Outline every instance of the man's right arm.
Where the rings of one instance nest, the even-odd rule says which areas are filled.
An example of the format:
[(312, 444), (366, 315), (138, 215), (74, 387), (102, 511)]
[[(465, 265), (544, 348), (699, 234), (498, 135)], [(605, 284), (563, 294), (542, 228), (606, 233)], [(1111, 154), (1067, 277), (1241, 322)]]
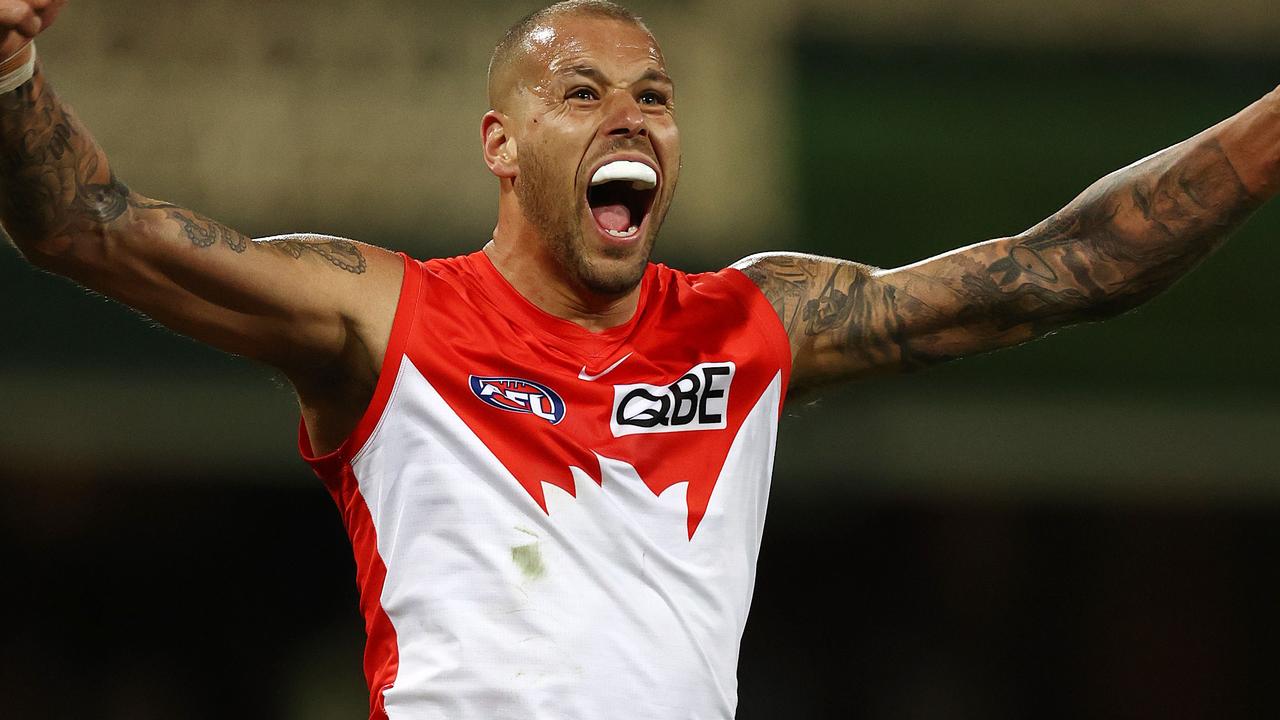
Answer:
[(33, 79), (0, 97), (0, 222), (29, 261), (123, 302), (179, 332), (223, 350), (263, 361), (285, 371), (316, 415), (336, 420), (327, 437), (338, 441), (353, 424), (376, 379), (389, 333), (404, 265), (398, 255), (340, 238), (297, 234), (256, 240), (180, 206), (147, 198), (129, 190), (112, 171), (105, 154), (38, 69)]

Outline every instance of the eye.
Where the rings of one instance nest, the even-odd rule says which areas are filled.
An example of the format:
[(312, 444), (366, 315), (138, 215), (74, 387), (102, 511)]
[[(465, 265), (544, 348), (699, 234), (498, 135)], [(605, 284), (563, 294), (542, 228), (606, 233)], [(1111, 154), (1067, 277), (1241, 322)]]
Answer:
[(572, 90), (567, 94), (567, 99), (585, 101), (593, 101), (599, 98), (593, 89), (585, 87), (580, 87)]
[(654, 106), (666, 104), (667, 98), (664, 94), (657, 91), (645, 91), (639, 98), (639, 102), (644, 105), (650, 105)]

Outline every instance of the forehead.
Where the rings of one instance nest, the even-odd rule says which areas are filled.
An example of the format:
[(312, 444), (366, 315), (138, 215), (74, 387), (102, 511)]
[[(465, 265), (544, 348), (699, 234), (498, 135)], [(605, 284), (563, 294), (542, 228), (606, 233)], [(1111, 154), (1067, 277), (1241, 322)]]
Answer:
[[(526, 73), (531, 76), (550, 77), (571, 75), (584, 66), (592, 67), (602, 71), (607, 75), (639, 75), (650, 69), (665, 70), (665, 61), (655, 39), (643, 28), (631, 23), (611, 18), (573, 16), (554, 19), (537, 27), (528, 34), (523, 48), (526, 61)], [(618, 80), (628, 79), (624, 77), (614, 77)]]

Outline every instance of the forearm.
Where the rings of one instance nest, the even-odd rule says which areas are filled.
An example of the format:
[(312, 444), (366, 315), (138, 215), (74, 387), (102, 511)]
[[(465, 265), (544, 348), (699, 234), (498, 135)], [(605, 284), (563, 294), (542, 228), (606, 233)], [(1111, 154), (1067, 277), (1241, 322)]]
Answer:
[(105, 237), (111, 225), (127, 210), (128, 189), (115, 178), (104, 153), (67, 105), (63, 104), (39, 69), (33, 79), (17, 89), (0, 96), (0, 222), (21, 250), (34, 260), (60, 255), (76, 238)]
[(235, 230), (180, 206), (143, 197), (131, 191), (113, 172), (105, 154), (71, 109), (59, 99), (42, 72), (38, 71), (33, 79), (16, 90), (0, 95), (0, 222), (28, 260), (127, 302), (128, 283), (115, 275), (139, 267), (186, 273), (196, 261), (181, 250), (217, 248), (212, 263), (227, 250), (241, 256), (250, 245), (249, 238)]
[(1266, 96), (1238, 114), (1206, 132), (1216, 137), (1251, 195), (1260, 201), (1264, 201), (1280, 193), (1280, 86)]
[(1217, 248), (1260, 206), (1280, 189), (1280, 92), (1273, 92), (1236, 115), (1190, 139), (1103, 178), (1057, 214), (1023, 234), (1002, 242), (1004, 253), (989, 267), (998, 286), (1008, 291), (1030, 285), (1061, 292), (1062, 306), (1048, 305), (1043, 309), (1065, 321), (1103, 317), (1139, 304), (1168, 287)]

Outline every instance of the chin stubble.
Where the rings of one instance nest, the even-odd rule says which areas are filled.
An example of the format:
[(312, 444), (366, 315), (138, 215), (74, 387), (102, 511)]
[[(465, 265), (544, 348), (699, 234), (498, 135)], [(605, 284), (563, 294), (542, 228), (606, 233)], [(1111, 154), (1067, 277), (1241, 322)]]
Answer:
[[(587, 249), (587, 243), (581, 227), (581, 219), (588, 211), (585, 198), (578, 198), (571, 204), (557, 203), (545, 189), (550, 186), (544, 164), (536, 154), (526, 154), (521, 182), (517, 182), (515, 189), (527, 218), (538, 229), (549, 244), (553, 255), (568, 277), (591, 292), (608, 296), (622, 295), (636, 287), (642, 279), (655, 243), (657, 232), (663, 217), (650, 217), (651, 234), (642, 253), (628, 266), (611, 272), (594, 261)], [(600, 260), (623, 261), (629, 254), (626, 250), (605, 248)], [(567, 206), (572, 210), (567, 214), (562, 210)]]

